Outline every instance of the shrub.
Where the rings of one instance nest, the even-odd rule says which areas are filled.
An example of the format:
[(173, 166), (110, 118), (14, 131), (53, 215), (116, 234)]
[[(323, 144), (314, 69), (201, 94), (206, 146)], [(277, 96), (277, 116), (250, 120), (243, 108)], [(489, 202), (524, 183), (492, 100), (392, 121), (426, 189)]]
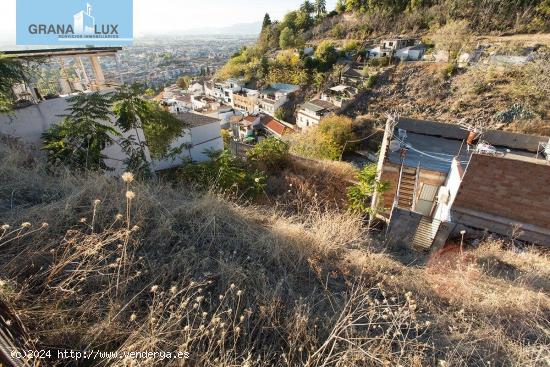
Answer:
[(230, 151), (224, 150), (225, 151), (210, 153), (211, 160), (199, 163), (190, 163), (186, 165), (178, 170), (178, 175), (181, 179), (194, 185), (199, 190), (205, 191), (211, 189), (219, 191), (224, 194), (244, 196), (250, 198), (254, 198), (263, 192), (265, 177), (260, 171), (252, 170), (241, 160), (233, 157)]
[(366, 84), (367, 88), (373, 88), (376, 83), (377, 79), (377, 75), (370, 75), (367, 80)]
[(289, 160), (289, 148), (288, 144), (276, 138), (271, 137), (261, 141), (250, 150), (247, 153), (247, 158), (261, 169), (272, 171), (283, 168), (286, 166)]
[(290, 151), (294, 154), (305, 157), (316, 159), (338, 160), (341, 154), (341, 152), (336, 144), (326, 136), (321, 133), (317, 127), (313, 127), (308, 129), (305, 133), (299, 134), (294, 134), (289, 137), (290, 141)]
[(380, 59), (378, 58), (370, 58), (368, 62), (368, 66), (375, 67), (381, 66), (380, 65)]
[(386, 191), (389, 187), (389, 183), (376, 181), (377, 169), (376, 164), (371, 164), (364, 167), (358, 174), (358, 183), (348, 188), (347, 193), (349, 208), (353, 211), (363, 214), (371, 213), (370, 203), (369, 202), (373, 194), (378, 192), (378, 193)]
[(340, 151), (352, 149), (352, 146), (348, 143), (356, 138), (353, 130), (353, 119), (344, 116), (332, 115), (322, 120), (319, 126), (319, 131), (336, 145)]
[(353, 149), (353, 143), (350, 143), (356, 138), (353, 129), (353, 122), (350, 118), (336, 115), (332, 115), (322, 120), (319, 125), (308, 129), (305, 133), (290, 137), (291, 152), (301, 156), (319, 159), (339, 160), (344, 152)]
[(458, 68), (456, 64), (454, 63), (448, 63), (440, 70), (440, 74), (443, 79), (446, 80), (450, 78), (456, 74), (458, 70)]

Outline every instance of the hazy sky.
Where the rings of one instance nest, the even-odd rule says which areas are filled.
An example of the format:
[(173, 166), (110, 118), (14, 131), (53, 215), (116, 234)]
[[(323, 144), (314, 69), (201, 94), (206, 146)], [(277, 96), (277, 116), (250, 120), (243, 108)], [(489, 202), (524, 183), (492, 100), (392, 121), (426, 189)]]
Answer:
[[(265, 12), (270, 13), (272, 19), (280, 19), (287, 11), (296, 9), (303, 0), (134, 0), (134, 32), (135, 36), (151, 33), (166, 33), (196, 28), (229, 26), (234, 24), (261, 21)], [(16, 0), (0, 0), (0, 42), (4, 44), (15, 44), (15, 16)], [(337, 0), (327, 0), (327, 10), (332, 10), (335, 6)]]

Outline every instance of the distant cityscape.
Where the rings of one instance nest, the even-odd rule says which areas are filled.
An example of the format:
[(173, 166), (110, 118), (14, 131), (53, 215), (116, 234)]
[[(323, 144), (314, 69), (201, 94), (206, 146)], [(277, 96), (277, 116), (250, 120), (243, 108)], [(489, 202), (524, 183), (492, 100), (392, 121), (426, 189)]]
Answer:
[(104, 68), (107, 79), (112, 78), (121, 78), (122, 82), (130, 84), (139, 82), (154, 88), (158, 88), (174, 82), (179, 77), (183, 75), (193, 76), (208, 72), (213, 73), (223, 65), (237, 51), (244, 46), (254, 43), (257, 36), (207, 35), (203, 36), (182, 36), (169, 38), (162, 36), (143, 38), (135, 42), (133, 46), (125, 48), (119, 53), (118, 66), (113, 58), (105, 58)]
[[(206, 35), (150, 36), (137, 39), (132, 46), (125, 47), (117, 53), (117, 57), (99, 57), (104, 74), (106, 83), (114, 85), (140, 83), (157, 90), (174, 83), (179, 77), (185, 75), (193, 77), (203, 74), (213, 75), (233, 54), (244, 46), (252, 44), (256, 41), (257, 35), (224, 35), (212, 34)], [(93, 75), (93, 66), (86, 57), (81, 59), (70, 57), (55, 59), (45, 59), (39, 64), (31, 78), (33, 83), (43, 96), (53, 96), (66, 94), (70, 89), (66, 83), (73, 84), (73, 90), (83, 90), (87, 88), (78, 85), (89, 83), (89, 76)], [(13, 47), (10, 49), (20, 49), (25, 50), (30, 48)]]

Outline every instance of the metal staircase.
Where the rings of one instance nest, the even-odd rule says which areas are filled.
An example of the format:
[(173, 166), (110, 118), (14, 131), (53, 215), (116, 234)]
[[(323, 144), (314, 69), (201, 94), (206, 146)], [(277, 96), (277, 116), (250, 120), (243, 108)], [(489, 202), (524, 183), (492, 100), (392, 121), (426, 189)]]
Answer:
[(425, 251), (430, 249), (433, 243), (439, 229), (441, 222), (440, 220), (423, 217), (420, 222), (418, 226), (414, 237), (412, 243), (412, 248), (417, 251)]
[(417, 186), (417, 169), (408, 167), (402, 166), (400, 175), (400, 179), (398, 187), (397, 200), (397, 206), (403, 209), (412, 210), (415, 199), (415, 193)]

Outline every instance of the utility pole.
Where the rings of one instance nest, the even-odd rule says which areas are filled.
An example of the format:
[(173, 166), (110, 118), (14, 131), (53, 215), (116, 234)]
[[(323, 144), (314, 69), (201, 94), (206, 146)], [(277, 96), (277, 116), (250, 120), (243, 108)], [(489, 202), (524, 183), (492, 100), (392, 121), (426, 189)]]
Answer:
[[(395, 115), (388, 114), (387, 116), (383, 139), (381, 147), (377, 165), (376, 182), (380, 182), (382, 174), (384, 164), (391, 137), (392, 137), (399, 118)], [(370, 229), (376, 216), (378, 205), (380, 193), (375, 190), (372, 197), (371, 204), (371, 211), (369, 220), (367, 230), (371, 230)]]

